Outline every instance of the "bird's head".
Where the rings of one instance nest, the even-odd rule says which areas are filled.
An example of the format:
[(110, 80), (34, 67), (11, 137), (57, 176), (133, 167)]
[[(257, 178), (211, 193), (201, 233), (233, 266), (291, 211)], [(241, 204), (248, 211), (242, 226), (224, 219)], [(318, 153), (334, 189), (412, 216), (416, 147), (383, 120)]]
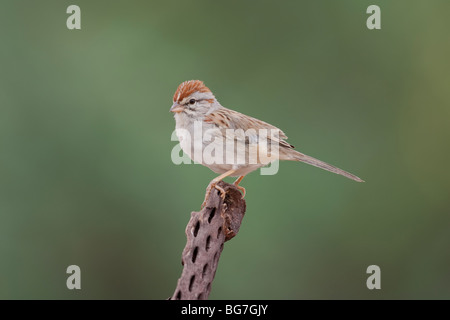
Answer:
[(194, 117), (203, 116), (208, 113), (216, 102), (216, 99), (210, 89), (206, 87), (202, 81), (198, 80), (191, 80), (183, 82), (179, 85), (173, 97), (173, 104), (170, 111), (176, 114), (181, 113), (188, 115), (186, 116)]

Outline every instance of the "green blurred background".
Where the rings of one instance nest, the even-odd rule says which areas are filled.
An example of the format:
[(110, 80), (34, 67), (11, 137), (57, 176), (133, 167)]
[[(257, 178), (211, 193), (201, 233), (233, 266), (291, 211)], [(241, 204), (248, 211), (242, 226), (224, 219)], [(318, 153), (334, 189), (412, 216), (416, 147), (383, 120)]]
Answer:
[[(185, 244), (185, 228), (191, 212), (199, 209), (207, 185), (216, 174), (201, 165), (173, 165), (170, 154), (176, 143), (170, 140), (175, 123), (169, 109), (175, 88), (184, 80), (202, 79), (223, 105), (267, 121), (282, 128), (298, 150), (350, 171), (367, 181), (363, 185), (304, 164), (283, 162), (275, 176), (249, 175), (241, 184), (247, 188), (247, 212), (238, 236), (226, 244), (212, 288), (211, 299), (450, 299), (450, 138), (450, 26), (448, 1), (225, 1), (1, 1), (0, 12), (0, 299), (165, 299), (172, 295), (181, 272), (181, 253)], [(66, 8), (72, 3), (81, 6), (81, 31), (66, 29)], [(371, 3), (381, 6), (381, 30), (366, 29), (366, 9)], [(66, 289), (66, 268), (73, 263), (81, 267), (81, 290)], [(381, 290), (366, 289), (366, 268), (373, 263), (381, 267)]]

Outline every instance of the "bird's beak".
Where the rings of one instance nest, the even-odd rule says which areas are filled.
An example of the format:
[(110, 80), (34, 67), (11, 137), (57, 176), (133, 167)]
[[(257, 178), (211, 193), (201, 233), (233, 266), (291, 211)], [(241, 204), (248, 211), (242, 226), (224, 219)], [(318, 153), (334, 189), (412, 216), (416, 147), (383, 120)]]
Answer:
[(183, 111), (184, 109), (185, 108), (181, 105), (175, 102), (174, 102), (170, 109), (170, 112), (177, 113), (179, 113)]

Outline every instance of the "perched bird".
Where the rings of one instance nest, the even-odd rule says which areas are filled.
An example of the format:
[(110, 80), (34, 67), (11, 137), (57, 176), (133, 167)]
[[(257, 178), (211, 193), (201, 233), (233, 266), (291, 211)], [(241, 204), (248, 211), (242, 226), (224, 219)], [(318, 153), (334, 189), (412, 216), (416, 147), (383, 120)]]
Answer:
[[(287, 136), (278, 128), (265, 122), (224, 107), (218, 101), (210, 89), (206, 87), (202, 81), (196, 80), (184, 81), (179, 85), (173, 97), (173, 104), (169, 111), (174, 113), (177, 134), (182, 150), (192, 159), (208, 167), (220, 175), (211, 181), (207, 189), (206, 199), (213, 188), (219, 189), (223, 198), (226, 192), (216, 184), (227, 176), (239, 177), (233, 184), (245, 194), (245, 189), (239, 185), (244, 176), (253, 171), (266, 165), (275, 160), (287, 160), (303, 162), (346, 177), (358, 182), (364, 182), (360, 178), (334, 166), (294, 150), (293, 146), (286, 142)], [(195, 146), (200, 147), (200, 154), (210, 150), (215, 150), (215, 157), (213, 161), (199, 157), (195, 158)], [(209, 132), (209, 140), (202, 134), (196, 134), (196, 128), (200, 128), (205, 132)], [(279, 150), (269, 150), (268, 145), (274, 146)], [(262, 151), (268, 152), (268, 157), (261, 156)], [(234, 148), (227, 148), (226, 143), (232, 143)], [(222, 150), (226, 150), (223, 156), (219, 155)], [(230, 130), (236, 133), (228, 136)], [(260, 144), (264, 140), (269, 144)]]

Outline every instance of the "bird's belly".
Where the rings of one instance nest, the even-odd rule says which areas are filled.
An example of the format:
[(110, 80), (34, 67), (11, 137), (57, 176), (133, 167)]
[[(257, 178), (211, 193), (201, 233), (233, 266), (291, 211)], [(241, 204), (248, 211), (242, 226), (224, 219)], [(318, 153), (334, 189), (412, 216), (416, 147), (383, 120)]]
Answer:
[(254, 143), (247, 143), (243, 140), (232, 141), (230, 146), (230, 140), (225, 138), (220, 130), (211, 130), (211, 139), (204, 139), (203, 135), (196, 135), (191, 131), (177, 129), (176, 133), (180, 143), (180, 146), (184, 153), (189, 156), (192, 160), (209, 168), (216, 173), (221, 174), (231, 170), (237, 170), (232, 176), (240, 176), (245, 175), (266, 165), (271, 161), (261, 157), (261, 147)]

